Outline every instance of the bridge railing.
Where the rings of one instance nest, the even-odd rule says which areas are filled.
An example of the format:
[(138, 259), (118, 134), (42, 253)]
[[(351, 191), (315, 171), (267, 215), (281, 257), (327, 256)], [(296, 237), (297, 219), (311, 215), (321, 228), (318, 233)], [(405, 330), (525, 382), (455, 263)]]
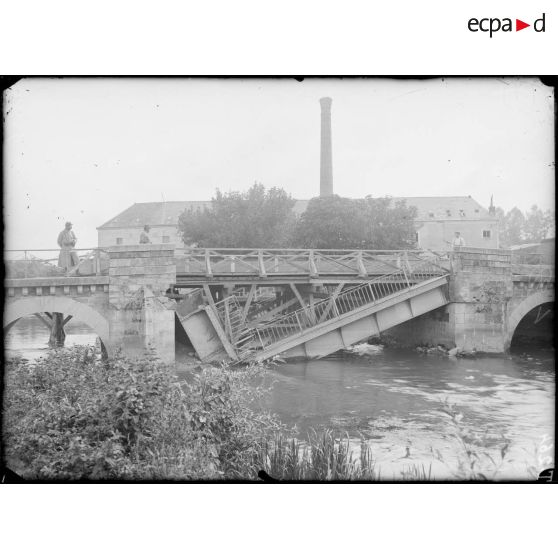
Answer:
[(245, 317), (236, 296), (233, 295), (213, 304), (227, 337), (235, 347), (237, 355), (242, 356), (246, 353), (246, 346), (253, 340), (254, 332), (245, 327)]
[(436, 262), (425, 262), (414, 268), (404, 268), (396, 272), (382, 276), (343, 291), (337, 295), (333, 295), (313, 305), (309, 305), (256, 327), (252, 329), (253, 335), (261, 349), (265, 348), (293, 335), (301, 333), (308, 329), (344, 315), (363, 306), (380, 301), (388, 296), (402, 291), (429, 279), (447, 275), (447, 271), (439, 266)]
[(420, 250), (328, 250), (306, 249), (224, 249), (202, 248), (176, 249), (177, 273), (209, 277), (232, 274), (263, 277), (272, 276), (305, 275), (316, 277), (323, 275), (342, 275), (353, 274), (360, 277), (371, 275), (383, 275), (407, 265), (411, 265), (436, 258), (438, 254)]
[(4, 250), (4, 259), (6, 270), (6, 276), (10, 278), (23, 278), (78, 275), (101, 275), (106, 274), (108, 267), (108, 253), (102, 248), (80, 248), (71, 250), (78, 256), (79, 263), (67, 271), (58, 266), (60, 248), (48, 249)]

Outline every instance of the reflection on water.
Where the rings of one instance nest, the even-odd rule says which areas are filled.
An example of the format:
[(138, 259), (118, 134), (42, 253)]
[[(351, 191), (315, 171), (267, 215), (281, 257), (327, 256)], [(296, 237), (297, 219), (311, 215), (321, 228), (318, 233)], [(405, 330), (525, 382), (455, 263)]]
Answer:
[[(7, 359), (17, 356), (31, 360), (35, 360), (41, 356), (45, 355), (49, 349), (48, 344), (50, 333), (47, 327), (36, 316), (28, 316), (17, 321), (8, 332), (5, 339), (5, 350)], [(68, 322), (64, 328), (66, 335), (65, 346), (68, 347), (75, 345), (95, 345), (98, 336), (85, 324), (74, 319)]]
[[(268, 406), (287, 424), (297, 426), (302, 438), (312, 429), (330, 428), (355, 440), (362, 436), (373, 441), (373, 454), (383, 478), (399, 478), (402, 468), (416, 464), (432, 465), (432, 474), (438, 479), (451, 478), (461, 451), (454, 434), (456, 429), (442, 412), (444, 401), (455, 404), (463, 415), (463, 424), (474, 434), (491, 436), (494, 447), (501, 445), (500, 434), (511, 440), (510, 452), (498, 478), (526, 479), (529, 464), (539, 471), (549, 467), (548, 460), (554, 449), (544, 455), (540, 454), (544, 439), (554, 441), (554, 406), (555, 394), (554, 351), (534, 349), (527, 354), (504, 357), (483, 357), (472, 359), (457, 359), (439, 355), (427, 355), (409, 351), (385, 349), (358, 356), (276, 365), (271, 370), (273, 385)], [(16, 354), (34, 360), (48, 350), (49, 331), (36, 317), (28, 317), (15, 324), (6, 337), (7, 356)], [(66, 325), (66, 346), (95, 343), (96, 335), (85, 325), (73, 320)], [(177, 351), (177, 360), (180, 368), (182, 356)]]
[[(388, 476), (413, 463), (432, 463), (432, 469), (437, 478), (448, 478), (457, 461), (458, 448), (454, 426), (442, 411), (445, 402), (456, 405), (463, 417), (463, 425), (474, 435), (488, 436), (488, 445), (501, 446), (501, 434), (512, 441), (511, 448), (499, 478), (525, 478), (528, 464), (539, 468), (537, 452), (543, 438), (554, 440), (554, 352), (548, 350), (521, 356), (459, 359), (399, 350), (385, 350), (367, 356), (332, 358), (315, 361), (282, 364), (273, 369), (274, 384), (270, 405), (285, 423), (298, 426), (301, 435), (327, 427), (356, 439), (361, 436), (374, 440), (373, 450), (377, 463)], [(445, 464), (436, 459), (436, 449), (444, 457)]]

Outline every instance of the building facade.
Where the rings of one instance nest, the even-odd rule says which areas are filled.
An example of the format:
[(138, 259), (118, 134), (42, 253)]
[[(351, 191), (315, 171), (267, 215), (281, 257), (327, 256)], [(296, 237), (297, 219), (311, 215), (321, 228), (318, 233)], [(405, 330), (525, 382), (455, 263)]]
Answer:
[(448, 250), (457, 231), (463, 239), (467, 247), (478, 248), (499, 248), (499, 221), (495, 214), (493, 205), (489, 210), (484, 208), (470, 196), (453, 196), (449, 197), (417, 197), (397, 198), (406, 200), (408, 206), (414, 206), (418, 209), (415, 224), (417, 236), (417, 247), (437, 251)]
[[(439, 251), (449, 250), (456, 231), (464, 238), (466, 246), (476, 248), (499, 248), (499, 222), (494, 213), (493, 208), (487, 210), (469, 196), (448, 196), (446, 197), (409, 197), (391, 198), (394, 202), (402, 200), (406, 201), (407, 205), (416, 207), (417, 213), (415, 221), (417, 248)], [(184, 246), (178, 231), (178, 222), (180, 214), (186, 210), (203, 211), (211, 207), (211, 201), (174, 201), (162, 202), (136, 203), (98, 228), (98, 247), (138, 244), (141, 231), (146, 224), (151, 227), (150, 236), (152, 243), (162, 244), (171, 243), (179, 247)], [(293, 209), (298, 216), (304, 212), (308, 204), (308, 200), (297, 200)]]
[(184, 246), (178, 231), (178, 220), (181, 213), (187, 209), (192, 209), (196, 211), (202, 211), (206, 208), (211, 207), (211, 202), (198, 201), (196, 202), (159, 202), (137, 203), (127, 209), (97, 228), (98, 234), (98, 247), (105, 247), (119, 245), (130, 245), (139, 244), (140, 235), (145, 225), (149, 225), (151, 229), (149, 234), (151, 242), (155, 244), (163, 244), (170, 243), (176, 246)]

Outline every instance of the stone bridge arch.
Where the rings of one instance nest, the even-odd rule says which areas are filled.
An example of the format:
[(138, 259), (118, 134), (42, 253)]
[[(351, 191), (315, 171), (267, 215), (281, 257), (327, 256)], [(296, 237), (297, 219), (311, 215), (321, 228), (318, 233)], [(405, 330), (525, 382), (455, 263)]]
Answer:
[(89, 326), (99, 337), (109, 355), (113, 354), (113, 348), (110, 342), (110, 328), (108, 319), (90, 306), (69, 297), (49, 296), (31, 296), (7, 302), (4, 309), (4, 313), (3, 326), (5, 335), (11, 326), (21, 318), (37, 313), (50, 312), (48, 313), (57, 312), (67, 315), (71, 315)]
[(526, 298), (517, 306), (512, 311), (508, 318), (506, 326), (506, 335), (504, 343), (504, 350), (509, 350), (514, 333), (518, 325), (528, 312), (543, 304), (556, 301), (553, 290), (544, 290), (532, 294)]

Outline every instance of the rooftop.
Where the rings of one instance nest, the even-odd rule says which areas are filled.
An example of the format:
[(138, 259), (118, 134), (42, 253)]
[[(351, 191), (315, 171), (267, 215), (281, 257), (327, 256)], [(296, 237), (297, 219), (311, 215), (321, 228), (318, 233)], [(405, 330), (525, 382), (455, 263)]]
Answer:
[[(167, 201), (165, 202), (154, 202), (136, 203), (102, 225), (97, 229), (116, 228), (143, 227), (146, 223), (152, 226), (171, 225), (176, 225), (180, 214), (187, 209), (197, 210), (201, 211), (211, 206), (211, 201)], [(392, 197), (393, 201), (405, 200), (408, 206), (415, 206), (417, 210), (417, 221), (445, 220), (497, 220), (491, 214), (470, 196), (439, 196), (437, 197)], [(294, 213), (300, 214), (304, 212), (310, 200), (295, 200)]]
[(439, 196), (435, 197), (412, 197), (392, 198), (395, 200), (405, 200), (408, 206), (413, 206), (417, 207), (417, 220), (481, 220), (496, 218), (490, 215), (489, 212), (470, 196)]
[(99, 227), (98, 229), (110, 228), (135, 227), (142, 227), (147, 224), (152, 226), (169, 224), (174, 225), (178, 223), (179, 216), (185, 209), (202, 210), (211, 206), (211, 201), (166, 201), (164, 202), (152, 202), (136, 203), (131, 206)]

